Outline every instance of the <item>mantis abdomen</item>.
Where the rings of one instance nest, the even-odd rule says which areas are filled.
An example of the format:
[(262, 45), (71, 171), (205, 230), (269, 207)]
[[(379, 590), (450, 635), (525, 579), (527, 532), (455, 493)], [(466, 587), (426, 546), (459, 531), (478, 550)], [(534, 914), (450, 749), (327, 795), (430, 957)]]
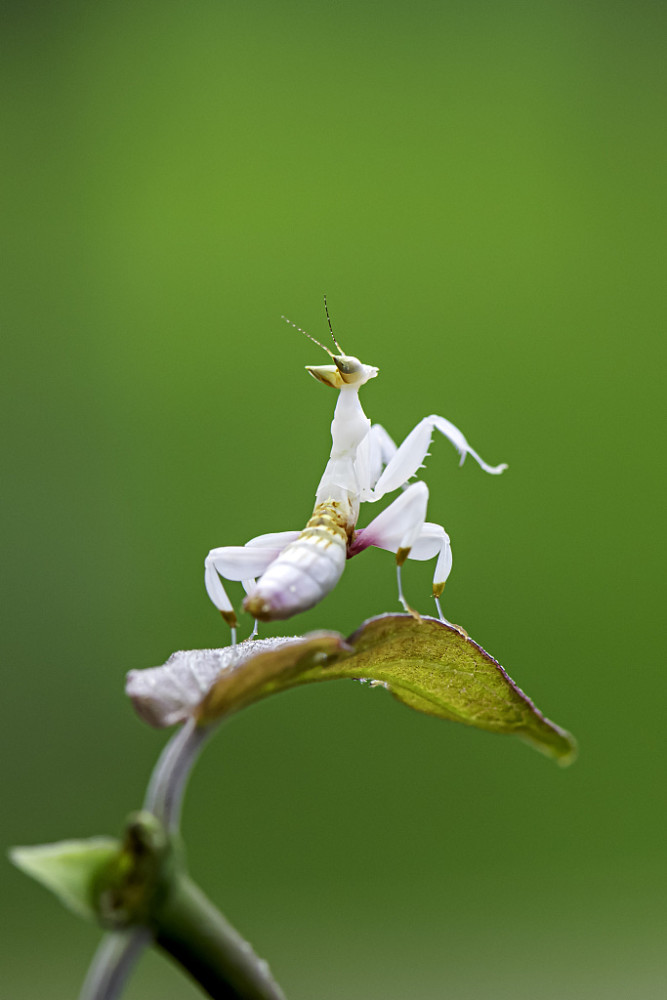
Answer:
[(291, 542), (267, 568), (255, 588), (248, 593), (243, 604), (245, 610), (261, 621), (285, 619), (312, 607), (324, 598), (335, 586), (342, 574), (347, 559), (348, 531), (339, 501), (327, 500), (317, 504), (307, 525), (295, 541)]

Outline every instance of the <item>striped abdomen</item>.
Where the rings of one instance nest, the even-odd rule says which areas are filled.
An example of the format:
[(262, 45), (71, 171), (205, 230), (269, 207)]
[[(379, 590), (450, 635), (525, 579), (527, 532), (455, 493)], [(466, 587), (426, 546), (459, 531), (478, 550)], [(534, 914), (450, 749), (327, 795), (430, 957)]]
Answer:
[(341, 510), (342, 504), (337, 501), (328, 500), (316, 505), (312, 517), (298, 538), (287, 546), (265, 571), (254, 588), (245, 598), (243, 608), (256, 618), (263, 621), (285, 619), (312, 607), (331, 591), (341, 576), (346, 563), (348, 539), (347, 517)]

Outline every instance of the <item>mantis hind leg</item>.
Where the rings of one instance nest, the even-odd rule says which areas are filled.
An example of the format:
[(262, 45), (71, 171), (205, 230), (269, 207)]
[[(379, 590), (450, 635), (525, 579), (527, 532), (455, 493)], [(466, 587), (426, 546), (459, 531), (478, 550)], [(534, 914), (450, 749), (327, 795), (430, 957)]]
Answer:
[(405, 598), (402, 585), (401, 564), (397, 563), (396, 568), (398, 596), (399, 603), (403, 606), (404, 610), (417, 620), (419, 620), (420, 616), (418, 611), (410, 606)]
[[(394, 552), (396, 556), (398, 599), (407, 612), (419, 617), (408, 603), (403, 592), (401, 568), (407, 558), (428, 559), (439, 553), (445, 538), (448, 547), (449, 540), (443, 528), (426, 524), (425, 520), (428, 497), (428, 488), (424, 482), (416, 482), (411, 485), (370, 523), (368, 527), (357, 531), (349, 550), (350, 557), (370, 546), (375, 546)], [(437, 569), (446, 569), (439, 558)]]
[[(260, 577), (289, 543), (299, 536), (300, 531), (285, 531), (262, 535), (252, 539), (245, 546), (229, 546), (212, 549), (208, 554), (205, 561), (205, 584), (208, 595), (231, 630), (232, 645), (236, 645), (238, 622), (236, 613), (221, 580), (242, 581), (254, 587), (255, 577)], [(256, 623), (253, 637), (257, 630)]]
[(418, 618), (418, 614), (407, 601), (402, 586), (402, 567), (407, 559), (423, 561), (437, 557), (432, 586), (432, 595), (435, 601), (438, 619), (465, 635), (465, 631), (447, 620), (442, 611), (440, 599), (452, 566), (452, 555), (449, 537), (443, 526), (425, 521), (428, 490), (424, 483), (418, 482), (408, 487), (400, 496), (374, 519), (367, 528), (357, 531), (349, 552), (350, 556), (355, 555), (371, 545), (396, 553), (397, 584), (399, 602), (407, 612)]

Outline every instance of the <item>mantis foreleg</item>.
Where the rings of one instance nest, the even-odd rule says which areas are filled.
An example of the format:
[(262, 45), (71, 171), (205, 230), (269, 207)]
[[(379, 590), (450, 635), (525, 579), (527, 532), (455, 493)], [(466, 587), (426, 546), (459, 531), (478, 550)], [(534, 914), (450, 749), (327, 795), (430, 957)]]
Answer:
[(406, 437), (390, 460), (376, 483), (371, 495), (366, 498), (374, 501), (402, 486), (417, 472), (427, 454), (431, 441), (433, 431), (437, 430), (451, 442), (460, 454), (462, 464), (467, 454), (471, 455), (486, 473), (499, 474), (507, 468), (506, 463), (493, 467), (488, 465), (468, 443), (461, 431), (445, 418), (435, 415), (431, 415), (422, 419)]

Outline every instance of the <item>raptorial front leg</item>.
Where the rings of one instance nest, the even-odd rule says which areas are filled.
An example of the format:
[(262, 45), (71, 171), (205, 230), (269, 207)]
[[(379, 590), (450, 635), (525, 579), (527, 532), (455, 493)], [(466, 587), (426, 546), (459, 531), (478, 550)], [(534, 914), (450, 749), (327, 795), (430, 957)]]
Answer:
[(436, 429), (452, 443), (461, 456), (460, 465), (464, 461), (467, 454), (471, 455), (485, 472), (492, 474), (499, 474), (507, 468), (506, 463), (495, 466), (488, 465), (468, 443), (461, 431), (445, 418), (435, 415), (431, 415), (422, 419), (404, 440), (386, 466), (370, 495), (363, 498), (374, 501), (405, 484), (422, 467), (422, 463), (428, 452), (433, 432)]
[(232, 645), (236, 645), (236, 630), (238, 626), (238, 620), (232, 604), (225, 590), (221, 578), (231, 581), (242, 581), (249, 584), (262, 574), (287, 545), (299, 536), (300, 531), (285, 531), (257, 536), (243, 546), (228, 546), (212, 549), (205, 560), (205, 584), (208, 595), (232, 631)]

